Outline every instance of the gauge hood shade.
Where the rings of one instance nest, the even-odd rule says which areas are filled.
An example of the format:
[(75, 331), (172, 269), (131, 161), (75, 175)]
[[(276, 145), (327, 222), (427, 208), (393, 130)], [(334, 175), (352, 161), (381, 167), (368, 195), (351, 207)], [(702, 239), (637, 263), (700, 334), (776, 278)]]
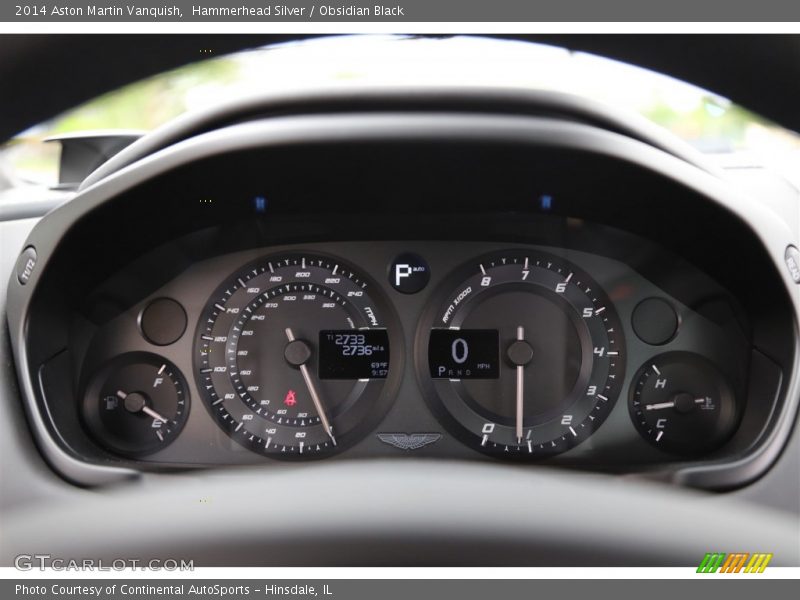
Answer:
[[(147, 35), (148, 52), (141, 53), (142, 40), (140, 35), (4, 35), (0, 59), (0, 76), (4, 89), (14, 91), (0, 98), (0, 139), (4, 139), (85, 101), (126, 84), (203, 58), (196, 49), (212, 45), (217, 55), (254, 47), (304, 39), (311, 35), (283, 35)], [(800, 131), (800, 35), (561, 35), (519, 35), (499, 37), (551, 44), (608, 57), (667, 74), (717, 93), (785, 127)]]

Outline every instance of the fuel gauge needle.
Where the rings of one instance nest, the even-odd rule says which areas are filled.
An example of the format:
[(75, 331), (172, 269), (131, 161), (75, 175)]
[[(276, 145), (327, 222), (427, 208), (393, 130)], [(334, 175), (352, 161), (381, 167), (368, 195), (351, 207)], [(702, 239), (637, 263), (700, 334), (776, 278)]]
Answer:
[[(314, 405), (324, 429), (330, 438), (334, 446), (336, 446), (336, 441), (330, 424), (319, 395), (314, 384), (307, 367), (306, 362), (295, 365), (299, 368)], [(291, 329), (286, 327), (285, 332), (290, 344), (297, 341)], [(310, 352), (307, 353), (310, 357)]]
[(168, 419), (167, 419), (154, 410), (147, 406), (142, 408), (142, 412), (155, 419), (163, 422), (168, 424)]
[(136, 413), (141, 412), (157, 420), (161, 421), (166, 424), (170, 421), (161, 415), (156, 411), (147, 405), (148, 399), (144, 394), (136, 393), (128, 394), (121, 390), (116, 391), (117, 397), (123, 400), (125, 409), (132, 413)]

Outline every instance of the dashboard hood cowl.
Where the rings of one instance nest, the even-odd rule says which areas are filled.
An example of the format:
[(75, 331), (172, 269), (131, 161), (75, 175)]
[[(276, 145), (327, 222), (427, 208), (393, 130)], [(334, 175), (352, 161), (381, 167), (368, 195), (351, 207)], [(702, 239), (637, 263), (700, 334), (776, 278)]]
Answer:
[[(148, 52), (141, 53), (142, 37), (138, 35), (62, 35), (6, 35), (0, 55), (0, 77), (6, 89), (15, 91), (0, 98), (0, 139), (4, 139), (85, 101), (126, 84), (200, 59), (196, 48), (207, 47), (212, 39), (215, 54), (222, 54), (253, 47), (305, 39), (313, 36), (301, 34), (283, 35), (221, 35), (211, 38), (207, 35), (147, 35)], [(549, 44), (608, 57), (663, 73), (715, 92), (787, 128), (800, 132), (800, 112), (797, 107), (800, 96), (800, 35), (670, 35), (568, 34), (530, 35), (496, 36), (497, 37)]]

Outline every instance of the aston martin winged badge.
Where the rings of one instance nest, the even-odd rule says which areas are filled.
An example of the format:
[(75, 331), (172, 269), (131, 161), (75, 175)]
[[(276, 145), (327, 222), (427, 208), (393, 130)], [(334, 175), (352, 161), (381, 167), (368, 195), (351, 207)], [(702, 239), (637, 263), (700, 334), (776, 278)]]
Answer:
[(409, 434), (403, 433), (380, 433), (376, 435), (381, 441), (385, 443), (406, 451), (415, 450), (427, 445), (437, 442), (442, 436), (438, 433), (413, 433)]

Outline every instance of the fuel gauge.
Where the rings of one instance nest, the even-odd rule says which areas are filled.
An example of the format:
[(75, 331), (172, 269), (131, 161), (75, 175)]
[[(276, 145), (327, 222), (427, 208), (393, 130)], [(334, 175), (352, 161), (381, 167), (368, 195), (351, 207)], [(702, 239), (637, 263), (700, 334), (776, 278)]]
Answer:
[(737, 414), (735, 397), (724, 375), (708, 360), (698, 355), (685, 352), (674, 352), (661, 355), (648, 362), (637, 372), (632, 385), (629, 407), (632, 420), (640, 434), (653, 445), (667, 452), (682, 455), (699, 455), (713, 450), (729, 438), (736, 426)]
[(116, 453), (128, 456), (140, 456), (150, 454), (164, 448), (176, 438), (185, 424), (189, 409), (189, 400), (183, 376), (173, 364), (156, 355), (147, 353), (130, 353), (117, 358), (93, 376), (84, 396), (83, 413), (86, 426), (99, 444)]

